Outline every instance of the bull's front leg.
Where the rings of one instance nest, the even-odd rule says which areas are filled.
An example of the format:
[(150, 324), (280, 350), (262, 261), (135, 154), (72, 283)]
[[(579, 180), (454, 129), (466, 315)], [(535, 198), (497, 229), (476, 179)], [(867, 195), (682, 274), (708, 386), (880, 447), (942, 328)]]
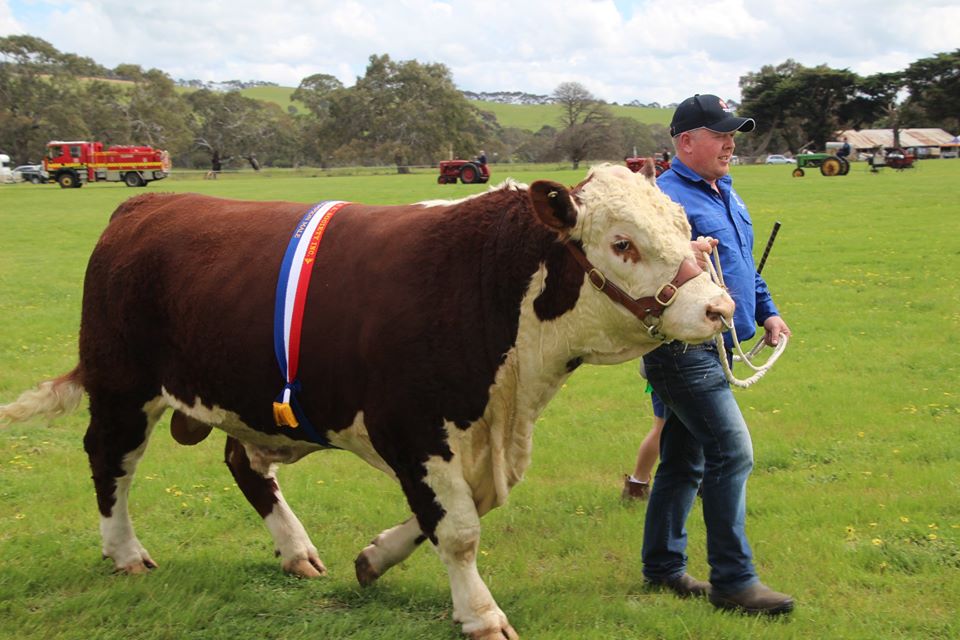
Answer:
[[(516, 640), (518, 636), (497, 604), (479, 574), (476, 562), (478, 552), (481, 528), (471, 489), (464, 479), (456, 457), (450, 462), (432, 457), (425, 465), (427, 474), (423, 481), (435, 495), (435, 500), (444, 510), (432, 536), (438, 552), (448, 571), (453, 603), (453, 619), (462, 624), (463, 632), (473, 640)], [(429, 514), (424, 514), (423, 522), (430, 521)]]
[(243, 444), (232, 437), (228, 437), (225, 449), (225, 461), (243, 494), (262, 517), (274, 540), (277, 555), (281, 557), (282, 569), (289, 573), (308, 578), (318, 577), (326, 574), (326, 569), (302, 524), (285, 501), (276, 479), (276, 464), (269, 462), (269, 455), (264, 455), (255, 447)]

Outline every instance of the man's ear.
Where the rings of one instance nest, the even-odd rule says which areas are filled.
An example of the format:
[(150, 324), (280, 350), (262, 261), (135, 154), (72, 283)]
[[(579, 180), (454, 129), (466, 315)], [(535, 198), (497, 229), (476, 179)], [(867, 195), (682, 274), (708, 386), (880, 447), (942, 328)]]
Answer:
[(573, 228), (577, 219), (577, 210), (569, 191), (564, 185), (548, 180), (538, 180), (530, 186), (528, 194), (537, 217), (543, 224), (555, 230), (561, 235), (566, 236)]

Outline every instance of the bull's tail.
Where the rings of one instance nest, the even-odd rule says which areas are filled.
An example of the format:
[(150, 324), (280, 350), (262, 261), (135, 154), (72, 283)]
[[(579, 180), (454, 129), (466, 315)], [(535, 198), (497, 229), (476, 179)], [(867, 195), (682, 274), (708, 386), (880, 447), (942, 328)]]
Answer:
[(24, 392), (12, 403), (0, 406), (0, 423), (9, 422), (20, 422), (36, 416), (43, 416), (49, 419), (72, 412), (80, 405), (85, 392), (78, 367), (70, 372), (60, 377), (42, 382), (35, 388)]

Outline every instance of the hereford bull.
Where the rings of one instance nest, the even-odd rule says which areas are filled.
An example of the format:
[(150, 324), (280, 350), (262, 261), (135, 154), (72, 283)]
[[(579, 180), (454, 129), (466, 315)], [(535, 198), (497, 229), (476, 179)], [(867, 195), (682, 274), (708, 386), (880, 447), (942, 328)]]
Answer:
[(717, 334), (734, 303), (693, 261), (689, 226), (682, 210), (642, 177), (623, 167), (602, 166), (571, 190), (548, 180), (526, 186), (509, 181), (485, 193), (461, 200), (397, 206), (346, 205), (330, 220), (318, 249), (304, 308), (299, 373), (299, 413), (315, 430), (279, 425), (271, 407), (281, 385), (273, 339), (275, 299), (284, 250), (306, 207), (297, 203), (232, 201), (192, 194), (143, 194), (117, 208), (92, 254), (85, 278), (77, 368), (0, 408), (0, 418), (16, 420), (71, 411), (88, 394), (90, 421), (85, 438), (101, 519), (102, 551), (123, 572), (138, 573), (157, 566), (134, 533), (127, 505), (132, 478), (156, 421), (171, 407), (171, 433), (183, 444), (197, 443), (215, 427), (227, 432), (225, 461), (244, 495), (266, 522), (286, 571), (310, 578), (326, 572), (315, 547), (281, 494), (276, 468), (323, 448), (347, 449), (398, 481), (414, 517), (377, 535), (359, 554), (354, 567), (361, 585), (371, 583), (429, 539), (449, 571), (454, 618), (472, 638), (518, 637), (479, 575), (476, 564), (481, 515), (503, 503), (529, 464), (534, 420), (571, 372), (582, 363), (617, 363), (640, 356), (667, 339), (701, 342)]

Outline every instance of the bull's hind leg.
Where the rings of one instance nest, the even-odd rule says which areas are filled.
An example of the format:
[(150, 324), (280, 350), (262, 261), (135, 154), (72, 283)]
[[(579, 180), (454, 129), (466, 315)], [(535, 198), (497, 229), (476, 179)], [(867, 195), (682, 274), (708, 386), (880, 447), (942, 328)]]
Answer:
[(150, 432), (163, 411), (163, 405), (158, 401), (144, 401), (144, 394), (114, 394), (89, 390), (91, 420), (84, 438), (84, 447), (89, 459), (99, 509), (103, 556), (112, 559), (118, 571), (129, 573), (143, 573), (157, 565), (136, 537), (128, 509), (128, 497), (136, 468), (146, 448)]
[(278, 452), (265, 450), (249, 445), (245, 445), (232, 437), (228, 437), (225, 449), (225, 461), (243, 494), (260, 515), (272, 536), (284, 571), (303, 577), (318, 577), (326, 573), (326, 569), (302, 524), (290, 508), (283, 497), (276, 479), (277, 462), (281, 460), (292, 462), (297, 458)]
[(357, 580), (363, 586), (367, 586), (373, 583), (390, 568), (407, 558), (427, 537), (422, 533), (416, 518), (412, 517), (406, 521), (379, 534), (368, 546), (364, 548), (355, 560), (355, 565)]

